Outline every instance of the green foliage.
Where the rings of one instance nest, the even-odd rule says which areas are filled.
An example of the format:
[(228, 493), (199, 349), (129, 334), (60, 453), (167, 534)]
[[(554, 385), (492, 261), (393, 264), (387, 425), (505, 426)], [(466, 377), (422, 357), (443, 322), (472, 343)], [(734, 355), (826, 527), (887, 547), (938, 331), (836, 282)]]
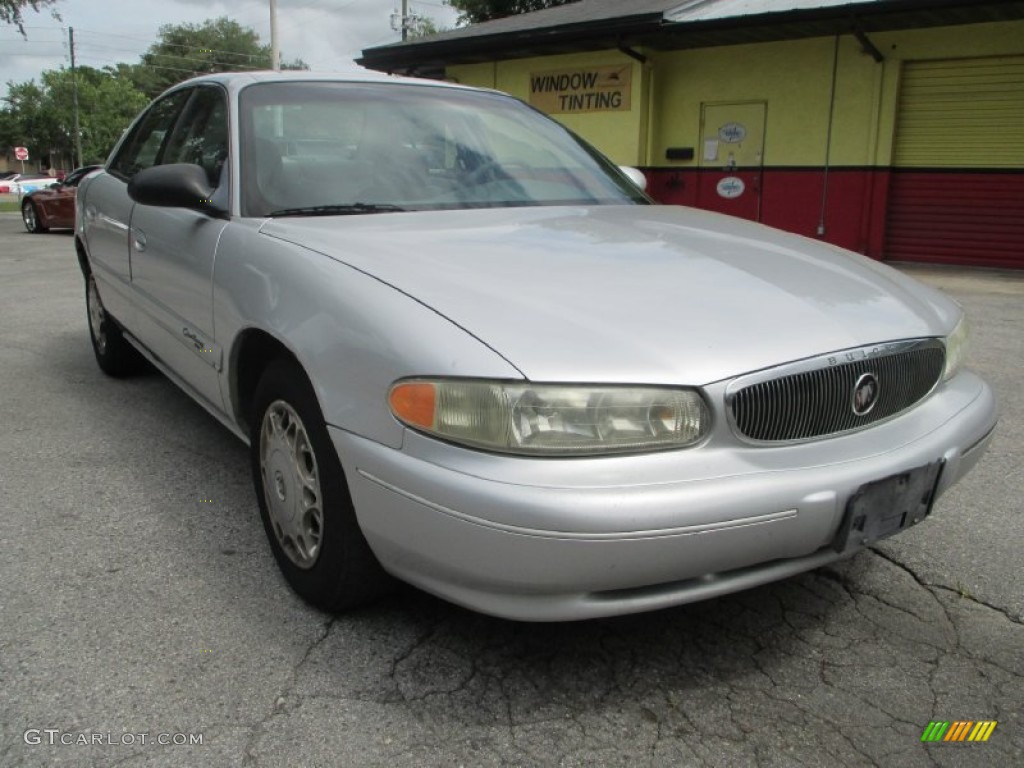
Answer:
[[(218, 72), (271, 69), (271, 46), (261, 44), (258, 34), (253, 30), (225, 17), (196, 24), (166, 25), (160, 28), (160, 40), (148, 49), (130, 75), (138, 88), (152, 98), (176, 83), (193, 76)], [(301, 59), (281, 64), (284, 69), (308, 69)]]
[(48, 6), (55, 4), (56, 0), (0, 0), (0, 22), (16, 25), (23, 36), (25, 34), (23, 26), (24, 21), (22, 11), (27, 7), (37, 12)]
[(576, 0), (447, 0), (448, 4), (460, 12), (459, 23), (476, 23), (534, 11), (578, 1)]
[(411, 25), (408, 31), (408, 37), (412, 39), (434, 35), (446, 30), (440, 27), (431, 19), (424, 17), (414, 17)]
[[(160, 29), (160, 39), (152, 45), (136, 64), (122, 63), (101, 69), (76, 67), (83, 156), (84, 163), (102, 162), (135, 115), (153, 98), (172, 85), (195, 75), (222, 71), (268, 69), (272, 66), (270, 45), (262, 45), (256, 32), (224, 17), (199, 24), (166, 25)], [(70, 69), (44, 71), (40, 82), (8, 83), (8, 95), (0, 104), (0, 147), (27, 146), (33, 158), (60, 167), (74, 165), (75, 149), (73, 122), (73, 83)], [(17, 24), (16, 11), (22, 6), (36, 7), (49, 4), (55, 0), (0, 0), (0, 20)], [(307, 69), (305, 63), (299, 59), (281, 64), (284, 69)]]
[[(8, 95), (0, 112), (0, 146), (27, 146), (33, 157), (41, 160), (49, 157), (55, 166), (66, 167), (74, 164), (73, 91), (72, 73), (68, 68), (43, 72), (41, 86), (32, 81), (18, 84), (8, 83)], [(84, 163), (102, 162), (131, 120), (147, 103), (147, 97), (136, 89), (131, 81), (119, 75), (112, 69), (100, 70), (90, 67), (77, 67), (76, 71), (83, 156)]]
[(8, 95), (0, 112), (0, 147), (25, 146), (29, 148), (30, 154), (34, 159), (39, 156), (43, 147), (50, 148), (43, 105), (45, 95), (42, 89), (33, 81), (20, 84), (8, 83)]

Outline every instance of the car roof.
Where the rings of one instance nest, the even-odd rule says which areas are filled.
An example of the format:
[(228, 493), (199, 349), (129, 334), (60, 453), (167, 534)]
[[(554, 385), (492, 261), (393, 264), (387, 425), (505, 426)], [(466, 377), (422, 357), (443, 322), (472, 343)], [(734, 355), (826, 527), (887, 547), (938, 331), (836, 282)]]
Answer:
[(360, 68), (353, 67), (345, 70), (334, 72), (315, 72), (307, 70), (263, 71), (214, 73), (191, 78), (170, 88), (167, 92), (181, 88), (203, 83), (216, 83), (233, 92), (255, 83), (282, 82), (329, 82), (363, 84), (410, 85), (421, 87), (439, 87), (463, 90), (486, 91), (491, 89), (481, 89), (443, 81), (418, 78), (395, 76)]

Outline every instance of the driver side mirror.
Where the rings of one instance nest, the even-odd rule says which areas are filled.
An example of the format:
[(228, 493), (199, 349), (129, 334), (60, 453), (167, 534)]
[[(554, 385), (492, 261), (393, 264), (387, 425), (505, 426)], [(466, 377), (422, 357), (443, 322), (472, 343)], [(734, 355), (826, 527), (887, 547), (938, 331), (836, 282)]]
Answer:
[(137, 203), (154, 206), (186, 208), (203, 212), (215, 216), (224, 216), (228, 212), (212, 202), (214, 188), (210, 185), (205, 171), (199, 165), (184, 163), (156, 165), (140, 171), (129, 180), (127, 191), (131, 199)]

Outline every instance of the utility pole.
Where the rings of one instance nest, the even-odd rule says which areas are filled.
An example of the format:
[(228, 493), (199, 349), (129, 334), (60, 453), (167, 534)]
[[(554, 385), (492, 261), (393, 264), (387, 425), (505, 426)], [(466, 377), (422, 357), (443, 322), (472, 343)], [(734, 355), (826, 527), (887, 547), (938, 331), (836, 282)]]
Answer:
[(73, 118), (77, 163), (75, 167), (83, 167), (83, 156), (81, 138), (77, 78), (75, 62), (75, 51), (73, 27), (69, 27), (70, 66), (72, 79), (73, 93)]
[(410, 14), (409, 5), (409, 0), (402, 0), (402, 6), (400, 14), (397, 9), (393, 11), (390, 18), (392, 30), (400, 31), (402, 41), (408, 41), (409, 32), (417, 18)]
[(272, 70), (279, 71), (281, 67), (280, 56), (280, 50), (277, 21), (277, 0), (270, 0), (270, 28), (271, 42)]

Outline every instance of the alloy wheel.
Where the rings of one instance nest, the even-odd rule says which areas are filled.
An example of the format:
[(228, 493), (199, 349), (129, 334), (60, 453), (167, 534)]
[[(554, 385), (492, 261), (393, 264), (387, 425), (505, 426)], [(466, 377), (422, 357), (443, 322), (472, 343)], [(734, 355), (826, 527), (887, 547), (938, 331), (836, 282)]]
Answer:
[(88, 279), (87, 301), (90, 323), (90, 330), (98, 352), (103, 355), (106, 351), (107, 345), (106, 323), (105, 314), (94, 279), (91, 275)]
[(275, 400), (265, 411), (260, 430), (259, 460), (266, 505), (273, 530), (282, 549), (297, 567), (307, 570), (315, 565), (321, 550), (324, 518), (322, 496), (317, 461), (304, 424), (293, 407), (283, 400)]
[(30, 232), (36, 232), (38, 223), (34, 206), (30, 203), (26, 202), (22, 207), (23, 220), (27, 230)]

